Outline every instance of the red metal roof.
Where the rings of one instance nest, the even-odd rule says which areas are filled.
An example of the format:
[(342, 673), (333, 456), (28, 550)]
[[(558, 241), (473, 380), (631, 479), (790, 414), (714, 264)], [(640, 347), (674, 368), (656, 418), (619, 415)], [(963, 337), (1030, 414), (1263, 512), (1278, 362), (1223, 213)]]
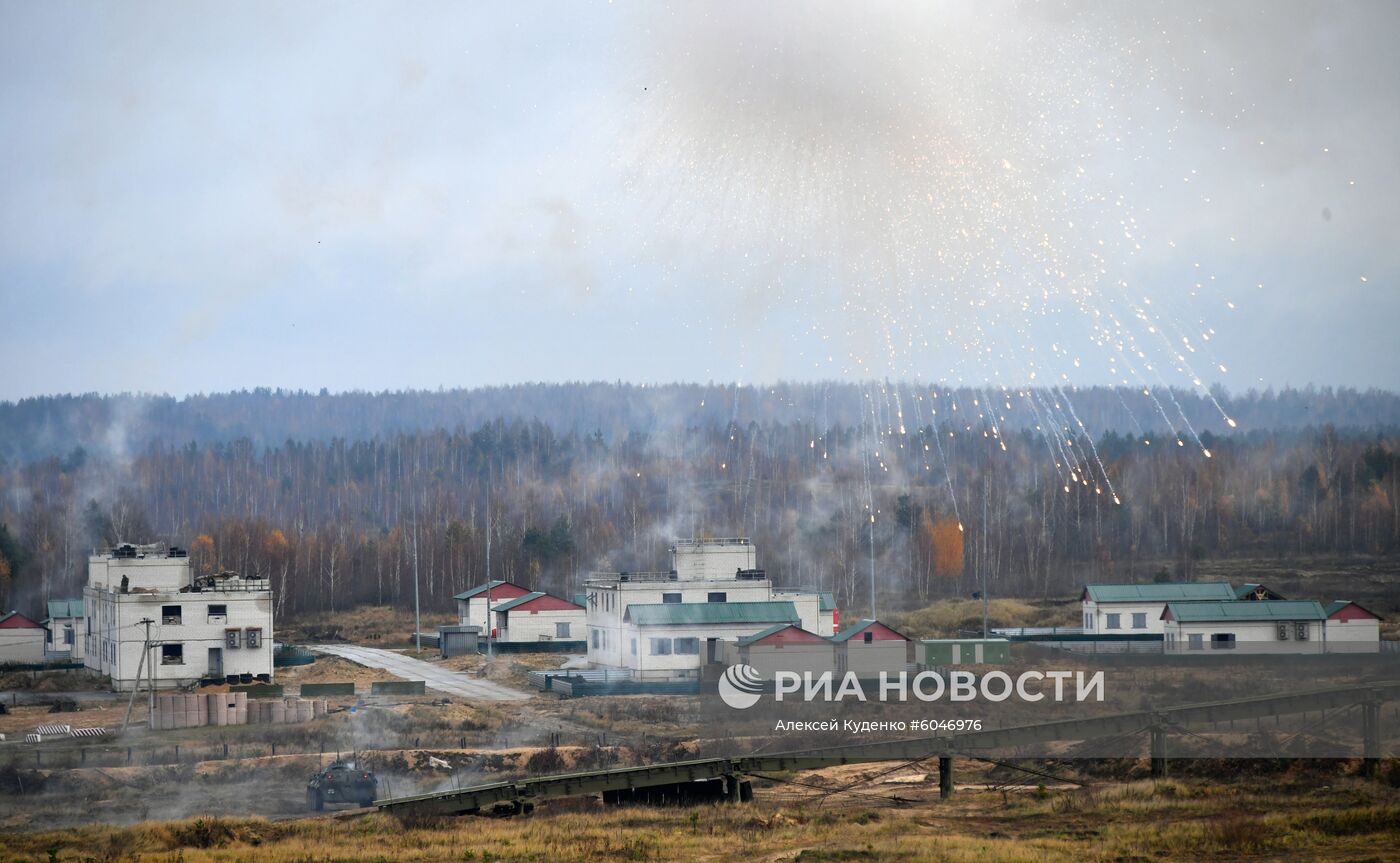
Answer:
[(17, 612), (12, 612), (0, 618), (0, 629), (15, 629), (24, 628), (45, 629), (42, 625)]

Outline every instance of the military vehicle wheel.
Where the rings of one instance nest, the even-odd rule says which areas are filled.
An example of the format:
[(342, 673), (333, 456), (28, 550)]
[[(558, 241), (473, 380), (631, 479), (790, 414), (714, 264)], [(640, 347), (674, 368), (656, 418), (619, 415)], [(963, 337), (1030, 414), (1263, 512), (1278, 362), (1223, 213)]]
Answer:
[(322, 811), (324, 808), (324, 801), (320, 792), (316, 790), (308, 790), (307, 795), (307, 799), (308, 807), (315, 811)]

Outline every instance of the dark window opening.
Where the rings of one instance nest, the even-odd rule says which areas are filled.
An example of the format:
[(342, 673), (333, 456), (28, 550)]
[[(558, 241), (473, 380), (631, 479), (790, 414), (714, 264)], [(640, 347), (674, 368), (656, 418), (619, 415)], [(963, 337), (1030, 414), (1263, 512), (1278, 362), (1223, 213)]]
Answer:
[(707, 598), (707, 602), (712, 603), (723, 603), (727, 602), (727, 596), (726, 592), (709, 592)]
[(867, 631), (862, 634), (863, 636), (863, 642), (867, 644), (873, 643), (873, 632)]
[(183, 644), (166, 644), (161, 646), (161, 665), (183, 665)]
[(164, 605), (161, 611), (162, 625), (178, 625), (182, 623), (182, 607), (179, 605)]
[(682, 593), (662, 593), (662, 600), (663, 604), (678, 604), (682, 602)]

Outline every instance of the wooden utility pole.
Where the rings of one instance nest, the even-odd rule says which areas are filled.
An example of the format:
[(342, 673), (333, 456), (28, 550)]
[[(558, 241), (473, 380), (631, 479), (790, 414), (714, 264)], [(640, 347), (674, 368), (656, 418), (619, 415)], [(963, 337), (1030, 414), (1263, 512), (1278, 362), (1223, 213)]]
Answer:
[[(137, 622), (145, 625), (146, 631), (142, 654), (140, 658), (126, 712), (121, 728), (122, 733), (126, 730), (128, 726), (135, 698), (141, 682), (143, 669), (146, 665), (147, 655), (150, 649), (150, 627), (153, 621), (147, 617)], [(154, 728), (154, 691), (152, 682), (151, 688), (151, 705), (149, 719), (152, 728)]]

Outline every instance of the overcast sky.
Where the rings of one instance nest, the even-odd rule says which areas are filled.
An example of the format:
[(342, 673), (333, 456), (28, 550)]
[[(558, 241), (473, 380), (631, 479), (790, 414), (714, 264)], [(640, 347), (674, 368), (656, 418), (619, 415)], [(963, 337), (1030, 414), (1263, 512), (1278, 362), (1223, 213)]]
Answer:
[(824, 4), (428, 3), (36, 3), (0, 1), (0, 399), (84, 391), (206, 392), (258, 386), (341, 390), (475, 385), (535, 380), (759, 380), (887, 375), (979, 383), (1051, 380), (1248, 386), (1317, 383), (1400, 388), (1400, 92), (1400, 6), (1393, 3)]

